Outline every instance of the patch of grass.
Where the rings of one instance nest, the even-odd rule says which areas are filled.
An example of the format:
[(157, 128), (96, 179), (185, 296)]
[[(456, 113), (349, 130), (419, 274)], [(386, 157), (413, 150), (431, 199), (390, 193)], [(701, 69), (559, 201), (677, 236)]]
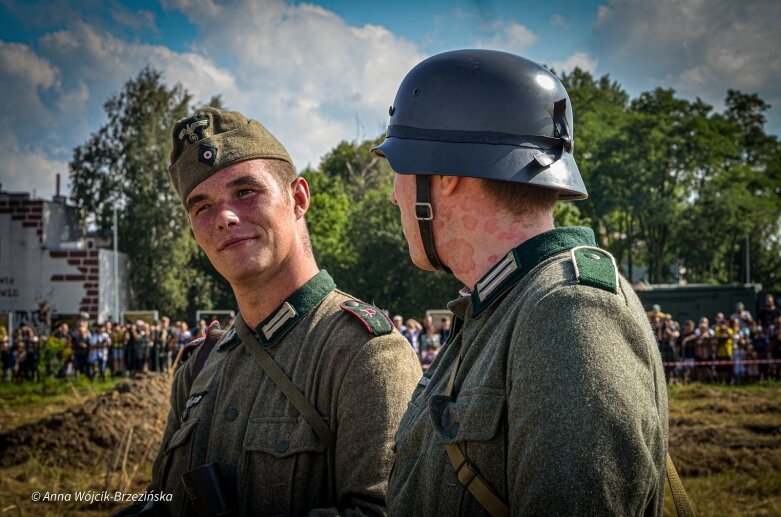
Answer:
[[(781, 472), (774, 470), (767, 470), (752, 474), (736, 471), (726, 471), (706, 476), (683, 478), (684, 485), (698, 515), (717, 517), (733, 517), (776, 516), (781, 515)], [(671, 494), (667, 486), (665, 501), (665, 516), (673, 517), (677, 515), (675, 511)]]
[(107, 376), (106, 382), (98, 380), (91, 381), (84, 377), (77, 379), (58, 379), (50, 378), (41, 383), (33, 382), (27, 382), (19, 384), (0, 384), (0, 431), (8, 430), (21, 425), (67, 409), (72, 406), (80, 404), (89, 399), (95, 398), (114, 389), (118, 381)]
[[(112, 495), (117, 488), (116, 486), (105, 487), (105, 466), (99, 466), (89, 469), (78, 469), (71, 466), (50, 466), (34, 456), (24, 463), (2, 471), (0, 478), (0, 512), (9, 515), (20, 515), (53, 516), (68, 515), (103, 516), (113, 514), (128, 503), (76, 501), (75, 493), (88, 491), (101, 492), (107, 488)], [(33, 492), (56, 494), (69, 494), (70, 501), (32, 501)], [(146, 483), (137, 478), (127, 493), (144, 493)], [(142, 471), (138, 478), (151, 478), (151, 462)]]

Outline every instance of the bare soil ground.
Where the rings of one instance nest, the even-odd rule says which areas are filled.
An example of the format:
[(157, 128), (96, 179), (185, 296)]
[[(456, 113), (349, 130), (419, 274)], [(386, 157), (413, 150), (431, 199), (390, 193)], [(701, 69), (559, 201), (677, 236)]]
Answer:
[[(159, 445), (168, 407), (168, 377), (163, 375), (147, 375), (117, 385), (112, 393), (66, 406), (59, 400), (53, 408), (42, 402), (23, 420), (28, 422), (0, 432), (0, 515), (106, 515), (124, 505), (72, 501), (36, 503), (30, 500), (32, 492), (73, 493), (80, 490), (142, 492), (151, 479), (151, 463)], [(781, 516), (781, 383), (739, 387), (719, 387), (703, 385), (676, 386), (670, 387), (670, 451), (699, 516)], [(675, 515), (668, 491), (665, 515)], [(58, 405), (61, 411), (52, 414)]]
[[(169, 377), (163, 374), (146, 374), (117, 384), (112, 392), (74, 405), (64, 405), (58, 400), (61, 411), (54, 413), (52, 405), (43, 403), (34, 408), (24, 406), (29, 412), (39, 414), (38, 418), (0, 433), (0, 515), (106, 515), (124, 505), (75, 501), (75, 492), (86, 490), (137, 493), (143, 492), (151, 477), (151, 464), (159, 446), (169, 406)], [(66, 494), (72, 494), (70, 501), (32, 502), (32, 492)], [(10, 418), (19, 419), (18, 410), (10, 411)]]

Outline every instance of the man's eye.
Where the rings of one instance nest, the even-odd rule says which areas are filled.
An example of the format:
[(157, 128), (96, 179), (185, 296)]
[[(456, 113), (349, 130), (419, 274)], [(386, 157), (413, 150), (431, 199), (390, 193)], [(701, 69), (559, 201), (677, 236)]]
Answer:
[(195, 209), (194, 214), (197, 215), (199, 214), (211, 206), (212, 205), (206, 204), (200, 206)]
[(248, 195), (254, 192), (253, 190), (249, 189), (242, 189), (236, 194), (240, 197), (244, 197), (242, 196)]

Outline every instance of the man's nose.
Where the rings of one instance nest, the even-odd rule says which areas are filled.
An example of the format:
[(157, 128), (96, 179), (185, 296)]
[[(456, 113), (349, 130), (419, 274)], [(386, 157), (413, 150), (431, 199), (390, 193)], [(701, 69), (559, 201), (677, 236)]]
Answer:
[(398, 201), (395, 192), (395, 187), (394, 189), (391, 193), (389, 199), (392, 204), (397, 205), (398, 205)]
[(239, 218), (235, 211), (229, 206), (221, 205), (219, 208), (219, 212), (217, 220), (218, 226), (220, 230), (226, 230), (229, 226), (237, 224), (239, 222)]

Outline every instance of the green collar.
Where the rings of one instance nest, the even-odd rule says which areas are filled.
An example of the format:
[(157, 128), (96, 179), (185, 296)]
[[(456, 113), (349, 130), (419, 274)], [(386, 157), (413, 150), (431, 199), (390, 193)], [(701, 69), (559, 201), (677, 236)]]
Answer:
[[(255, 330), (259, 341), (264, 347), (268, 348), (273, 346), (308, 313), (322, 301), (336, 286), (331, 276), (324, 269), (319, 272), (296, 291), (279, 307), (257, 326)], [(218, 349), (222, 351), (232, 347), (240, 340), (236, 332), (233, 328), (228, 331), (229, 335), (223, 340)]]
[(593, 232), (590, 228), (582, 227), (563, 227), (551, 230), (535, 236), (513, 249), (484, 275), (477, 283), (471, 294), (472, 310), (472, 317), (476, 317), (538, 265), (545, 260), (563, 251), (579, 246), (596, 246)]

